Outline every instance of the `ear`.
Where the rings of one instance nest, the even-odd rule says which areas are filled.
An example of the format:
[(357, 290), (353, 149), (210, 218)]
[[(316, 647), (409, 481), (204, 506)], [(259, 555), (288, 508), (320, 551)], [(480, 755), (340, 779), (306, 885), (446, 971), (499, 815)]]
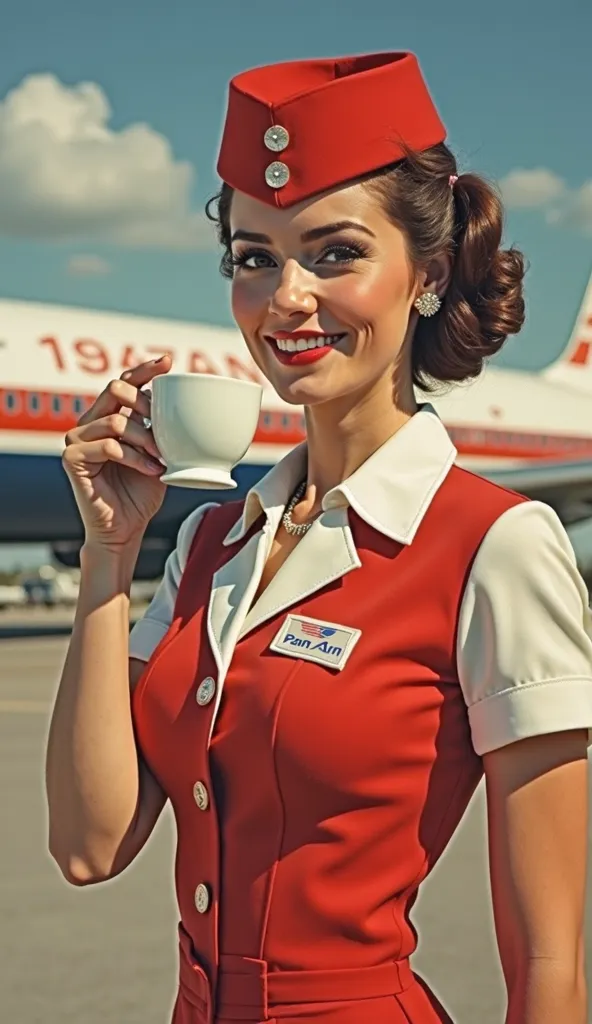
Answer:
[(451, 256), (447, 254), (443, 254), (430, 261), (427, 267), (419, 273), (417, 281), (417, 294), (419, 295), (425, 292), (432, 292), (442, 298), (448, 287), (452, 275), (453, 263)]

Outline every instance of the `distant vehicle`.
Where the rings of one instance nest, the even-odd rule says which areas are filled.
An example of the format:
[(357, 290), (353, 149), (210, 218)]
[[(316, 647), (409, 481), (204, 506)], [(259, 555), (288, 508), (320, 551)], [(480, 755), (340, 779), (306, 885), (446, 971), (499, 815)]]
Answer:
[(26, 600), (29, 605), (43, 605), (47, 607), (66, 606), (74, 606), (78, 598), (78, 579), (70, 573), (56, 570), (52, 565), (42, 566), (35, 574), (30, 574), (23, 579), (22, 586), (26, 595)]
[[(154, 579), (160, 575), (182, 519), (201, 502), (240, 497), (280, 458), (304, 437), (303, 410), (282, 402), (254, 365), (238, 330), (18, 301), (0, 301), (0, 478), (3, 482), (0, 509), (0, 543), (47, 542), (55, 559), (68, 568), (77, 566), (82, 533), (80, 518), (60, 461), (65, 435), (108, 381), (142, 360), (169, 352), (177, 371), (220, 374), (259, 381), (264, 388), (261, 416), (253, 443), (235, 472), (236, 490), (224, 493), (169, 488), (162, 508), (148, 526), (137, 566), (137, 579)], [(567, 527), (576, 524), (579, 552), (592, 573), (592, 277), (564, 351), (555, 363), (538, 374), (490, 366), (473, 386), (454, 389), (432, 400), (459, 451), (459, 464), (554, 507)]]
[(27, 603), (27, 595), (23, 586), (15, 584), (13, 585), (0, 585), (0, 610), (4, 610), (13, 607), (22, 606)]

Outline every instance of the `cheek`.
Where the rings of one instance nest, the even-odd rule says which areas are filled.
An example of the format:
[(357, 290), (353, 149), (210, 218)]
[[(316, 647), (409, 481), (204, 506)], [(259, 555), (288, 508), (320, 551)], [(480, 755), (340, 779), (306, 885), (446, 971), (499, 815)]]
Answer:
[(269, 301), (268, 288), (261, 282), (251, 281), (238, 277), (233, 280), (231, 287), (231, 306), (233, 315), (238, 325), (247, 328), (265, 314)]
[(400, 272), (389, 270), (384, 267), (376, 267), (368, 274), (354, 274), (345, 276), (332, 282), (332, 296), (335, 307), (339, 306), (343, 312), (344, 317), (350, 321), (377, 327), (384, 318), (397, 319), (406, 312), (408, 304), (409, 283), (406, 275)]
[(251, 356), (258, 368), (266, 375), (265, 356), (265, 348), (257, 339), (257, 333), (265, 319), (269, 304), (269, 300), (261, 286), (254, 286), (254, 282), (234, 279), (231, 286), (231, 309), (233, 317), (242, 335)]

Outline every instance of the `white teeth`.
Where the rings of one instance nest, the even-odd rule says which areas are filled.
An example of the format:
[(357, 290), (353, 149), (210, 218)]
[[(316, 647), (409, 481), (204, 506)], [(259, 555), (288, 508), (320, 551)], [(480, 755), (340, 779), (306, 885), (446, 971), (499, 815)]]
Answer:
[(296, 339), (275, 339), (278, 348), (282, 351), (292, 352), (299, 351), (303, 351), (334, 344), (344, 336), (340, 334), (319, 337), (313, 336)]

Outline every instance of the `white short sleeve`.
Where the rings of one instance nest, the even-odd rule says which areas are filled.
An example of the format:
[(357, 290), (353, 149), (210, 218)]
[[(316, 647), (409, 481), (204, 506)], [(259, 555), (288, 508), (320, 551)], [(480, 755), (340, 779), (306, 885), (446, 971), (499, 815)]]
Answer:
[(468, 710), (474, 748), (480, 755), (520, 739), (575, 728), (592, 728), (592, 628), (587, 589), (577, 569), (574, 553), (567, 535), (556, 513), (542, 502), (525, 502), (506, 511), (489, 530), (473, 563), (460, 610), (457, 650), (459, 677)]
[(147, 662), (156, 648), (167, 632), (171, 624), (179, 585), (196, 532), (207, 510), (216, 507), (216, 503), (206, 503), (195, 510), (182, 523), (178, 533), (176, 546), (166, 561), (163, 577), (150, 604), (142, 618), (138, 620), (130, 632), (129, 649), (129, 656)]

